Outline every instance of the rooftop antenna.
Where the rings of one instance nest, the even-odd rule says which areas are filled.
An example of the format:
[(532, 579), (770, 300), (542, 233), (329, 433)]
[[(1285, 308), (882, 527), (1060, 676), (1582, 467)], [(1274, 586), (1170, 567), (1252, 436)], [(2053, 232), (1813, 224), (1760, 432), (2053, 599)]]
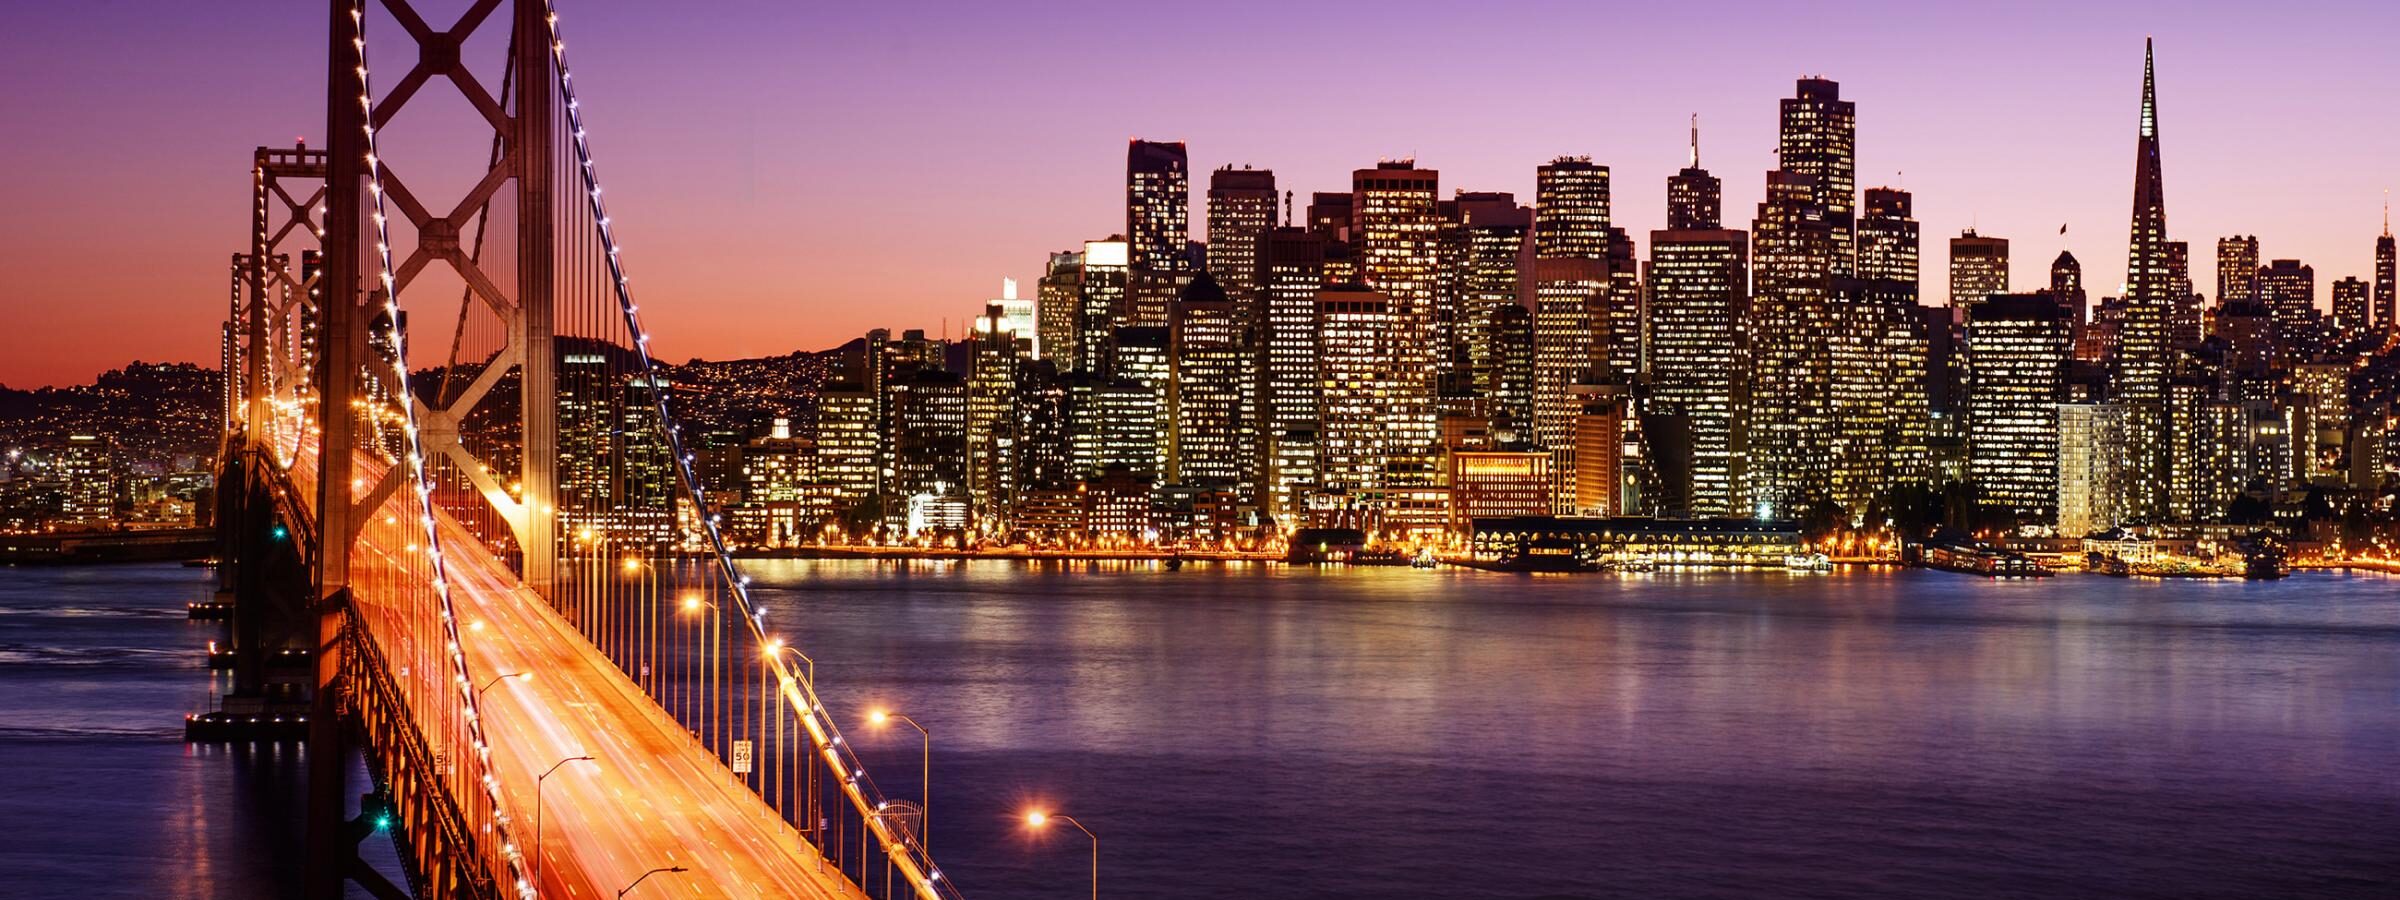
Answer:
[(1690, 168), (1696, 169), (1700, 168), (1698, 129), (1697, 124), (1697, 113), (1692, 113), (1690, 121)]
[(2390, 223), (2391, 219), (2390, 213), (2391, 207), (2390, 196), (2391, 192), (2388, 187), (2384, 192), (2385, 196), (2384, 205), (2384, 209), (2383, 236), (2390, 237), (2391, 233)]

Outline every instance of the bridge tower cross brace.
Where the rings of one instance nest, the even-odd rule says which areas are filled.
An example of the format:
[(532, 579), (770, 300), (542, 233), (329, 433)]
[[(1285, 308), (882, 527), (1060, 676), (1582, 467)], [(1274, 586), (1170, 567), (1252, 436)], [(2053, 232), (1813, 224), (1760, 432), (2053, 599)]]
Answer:
[[(490, 126), (498, 148), (485, 175), (446, 210), (429, 206), (412, 191), (404, 175), (411, 161), (386, 155), (378, 162), (386, 200), (394, 215), (407, 221), (414, 238), (394, 237), (394, 289), (403, 295), (429, 264), (443, 263), (466, 283), (469, 296), (504, 322), (507, 343), (467, 387), (438, 410), (412, 397), (429, 466), (438, 457), (473, 485), (509, 528), (522, 555), (522, 579), (539, 594), (551, 597), (556, 577), (557, 414), (554, 335), (556, 227), (551, 208), (557, 174), (551, 165), (554, 119), (547, 5), (539, 0), (478, 0), (443, 31), (430, 27), (409, 0), (379, 0), (416, 50), (411, 68), (382, 92), (351, 130), (361, 134), (368, 123), (380, 132), (433, 80), (444, 79)], [(487, 399), (512, 367), (519, 373), (519, 493), (513, 497), (460, 440), (459, 426)], [(502, 78), (511, 104), (504, 106), (465, 63), (461, 48), (485, 28), (503, 28), (511, 35)], [(516, 256), (516, 283), (505, 288), (488, 274), (464, 239), (472, 233), (494, 247), (510, 240)], [(513, 190), (516, 210), (514, 235), (487, 235), (477, 224), (503, 190)], [(364, 271), (359, 239), (337, 249), (328, 236), (327, 247), (351, 257), (351, 282), (372, 289), (375, 273)], [(362, 508), (371, 509), (397, 491), (403, 473), (395, 467), (367, 494)], [(355, 92), (328, 116), (350, 116), (358, 105)], [(341, 15), (372, 0), (332, 0)], [(334, 59), (337, 76), (354, 76), (346, 59)], [(346, 534), (354, 537), (363, 521), (353, 518)], [(386, 43), (382, 59), (400, 56)], [(356, 318), (351, 327), (363, 331), (369, 321)], [(511, 15), (493, 15), (506, 3)]]

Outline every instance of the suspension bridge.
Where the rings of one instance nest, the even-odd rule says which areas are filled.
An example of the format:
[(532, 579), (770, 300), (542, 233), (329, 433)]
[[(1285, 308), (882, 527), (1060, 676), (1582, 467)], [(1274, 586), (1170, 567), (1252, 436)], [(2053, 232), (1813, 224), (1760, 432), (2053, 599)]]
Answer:
[[(925, 802), (884, 796), (816, 693), (813, 659), (776, 636), (721, 539), (716, 501), (675, 417), (675, 386), (653, 359), (605, 197), (555, 4), (541, 0), (472, 0), (448, 23), (423, 15), (426, 0), (331, 0), (326, 49), (326, 147), (259, 148), (252, 161), (251, 247), (234, 255), (224, 335), (225, 409), (216, 506), (219, 601), (230, 612), (231, 691), (186, 726), (195, 739), (304, 739), (310, 764), (305, 885), (310, 898), (341, 897), (352, 883), (379, 897), (958, 897), (927, 851)], [(391, 838), (406, 869), (402, 885), (360, 862), (359, 844), (377, 833)], [(472, 122), (467, 143), (415, 112), (441, 93)], [(347, 784), (343, 761), (355, 750), (367, 759), (370, 784)], [(464, 189), (437, 195), (438, 173), (457, 173)]]

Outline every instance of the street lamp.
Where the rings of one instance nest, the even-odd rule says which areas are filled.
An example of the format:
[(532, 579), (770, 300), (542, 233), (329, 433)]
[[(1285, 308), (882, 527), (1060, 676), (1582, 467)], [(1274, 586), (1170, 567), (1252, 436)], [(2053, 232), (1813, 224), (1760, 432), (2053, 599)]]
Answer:
[(806, 665), (807, 679), (812, 692), (814, 689), (815, 683), (813, 658), (796, 647), (788, 646), (780, 639), (770, 639), (765, 646), (765, 655), (770, 661), (779, 653), (787, 651), (803, 660)]
[[(773, 669), (773, 663), (780, 653), (788, 651), (805, 662), (808, 693), (799, 699), (805, 713), (809, 707), (816, 707), (814, 664), (813, 658), (796, 647), (788, 646), (780, 639), (769, 639), (764, 649), (767, 665), (762, 666), (761, 672), (762, 686), (768, 671)], [(793, 686), (790, 677), (782, 677), (780, 688), (787, 693)], [(783, 704), (776, 705), (779, 732)]]
[(593, 757), (587, 756), (568, 757), (557, 762), (537, 778), (536, 813), (536, 838), (534, 846), (534, 880), (538, 886), (542, 867), (543, 848), (542, 839), (542, 787), (547, 778), (568, 763), (576, 761), (596, 761)]
[(1097, 837), (1092, 831), (1071, 816), (1052, 814), (1037, 810), (1027, 813), (1026, 821), (1029, 826), (1038, 829), (1046, 827), (1050, 821), (1064, 821), (1075, 826), (1091, 839), (1091, 897), (1096, 900), (1097, 896)]
[(529, 678), (533, 677), (533, 672), (515, 672), (496, 676), (477, 688), (476, 696), (479, 706), (484, 693), (501, 681), (513, 678)]
[(892, 713), (878, 708), (869, 713), (869, 721), (876, 726), (882, 726), (895, 719), (906, 723), (920, 732), (922, 744), (921, 755), (920, 809), (922, 818), (921, 827), (924, 833), (921, 842), (928, 853), (930, 840), (929, 810), (930, 804), (930, 731), (906, 714)]
[[(639, 670), (637, 681), (646, 691), (655, 690), (652, 668), (656, 661), (657, 619), (657, 606), (660, 575), (654, 565), (641, 557), (629, 555), (621, 560), (622, 571), (630, 579), (636, 572), (647, 572), (647, 598), (642, 604), (627, 610), (623, 636), (632, 644), (627, 656)], [(647, 623), (642, 620), (645, 607), (649, 614)]]
[[(698, 593), (686, 593), (680, 603), (680, 611), (687, 614), (698, 615), (704, 609), (713, 614), (697, 626), (708, 647), (708, 667), (700, 674), (701, 706), (708, 706), (708, 699), (721, 685), (712, 683), (712, 679), (721, 681), (722, 676), (718, 674), (722, 639), (722, 610), (717, 604), (704, 600)], [(695, 661), (686, 656), (685, 677), (689, 681)], [(696, 715), (697, 724), (706, 722), (706, 715)]]
[(670, 866), (651, 869), (635, 879), (632, 883), (617, 892), (615, 896), (620, 900), (642, 882), (652, 875), (663, 873), (679, 873), (688, 871), (686, 867), (676, 866)]

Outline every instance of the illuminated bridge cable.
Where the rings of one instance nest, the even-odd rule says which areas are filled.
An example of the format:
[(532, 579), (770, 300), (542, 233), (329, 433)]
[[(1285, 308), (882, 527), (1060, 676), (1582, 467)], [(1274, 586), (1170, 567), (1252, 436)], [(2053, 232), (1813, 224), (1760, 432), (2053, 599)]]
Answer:
[(370, 86), (362, 0), (353, 0), (349, 14), (358, 22), (354, 44), (364, 117), (364, 137), (379, 281), (384, 301), (384, 324), (391, 347), (393, 388), (403, 418), (404, 448), (401, 455), (409, 469), (409, 485), (417, 500), (430, 579), (438, 604), (441, 632), (466, 732), (473, 750), (472, 764), (493, 811), (490, 827), (506, 876), (520, 898), (534, 900), (535, 888), (525, 874), (522, 855), (509, 836), (510, 818), (504, 813), (500, 787), (490, 768), (490, 749), (483, 732), (478, 702), (462, 648), (461, 636), (450, 597), (439, 532), (412, 395), (408, 385), (407, 354), (390, 245), (387, 211), (373, 121), (373, 94)]
[[(770, 643), (748, 591), (749, 582), (728, 553), (721, 529), (721, 517), (712, 511), (692, 453), (688, 452), (668, 406), (668, 399), (633, 299), (596, 172), (585, 125), (565, 55), (555, 2), (545, 2), (550, 46), (580, 181), (600, 246), (607, 284), (629, 336), (656, 418), (654, 425), (666, 448), (680, 485), (690, 501), (711, 556), (752, 635), (764, 646)], [(894, 827), (885, 818), (889, 804), (875, 790), (862, 765), (827, 714), (809, 675), (792, 666), (781, 652), (770, 652), (765, 661), (775, 674), (777, 699), (790, 707), (823, 761), (837, 776), (838, 785), (890, 864), (898, 867), (918, 897), (953, 897), (958, 896), (924, 850), (921, 836)], [(861, 845), (861, 883), (866, 862)]]

